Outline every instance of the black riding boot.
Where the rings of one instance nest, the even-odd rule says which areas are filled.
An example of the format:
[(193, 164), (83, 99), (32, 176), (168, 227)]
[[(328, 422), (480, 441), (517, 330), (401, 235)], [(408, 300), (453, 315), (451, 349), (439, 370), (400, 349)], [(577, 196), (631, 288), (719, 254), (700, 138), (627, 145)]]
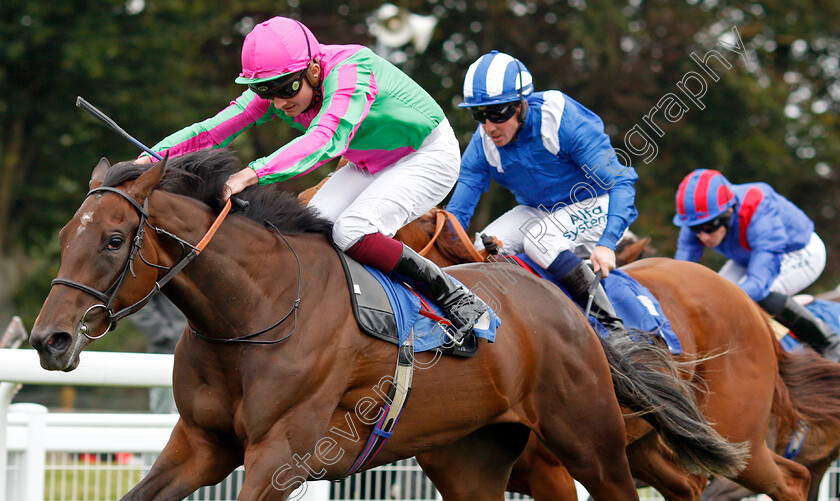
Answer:
[(840, 337), (822, 320), (813, 315), (809, 310), (797, 302), (790, 296), (772, 291), (766, 298), (757, 303), (775, 319), (790, 330), (802, 341), (806, 343), (822, 354), (825, 359), (835, 362), (840, 362)]
[(484, 304), (474, 296), (474, 294), (464, 287), (459, 286), (435, 264), (422, 256), (407, 246), (403, 245), (403, 251), (393, 272), (414, 281), (421, 282), (429, 291), (433, 300), (443, 308), (453, 327), (453, 340), (456, 345), (460, 346), (464, 337), (471, 332), (475, 323), (486, 310)]
[[(563, 277), (557, 277), (559, 282), (579, 305), (585, 308), (588, 302), (590, 291), (596, 276), (592, 269), (585, 262), (581, 262)], [(601, 284), (599, 282), (592, 293), (593, 297), (591, 314), (611, 333), (622, 333), (625, 329), (623, 322), (617, 315)]]

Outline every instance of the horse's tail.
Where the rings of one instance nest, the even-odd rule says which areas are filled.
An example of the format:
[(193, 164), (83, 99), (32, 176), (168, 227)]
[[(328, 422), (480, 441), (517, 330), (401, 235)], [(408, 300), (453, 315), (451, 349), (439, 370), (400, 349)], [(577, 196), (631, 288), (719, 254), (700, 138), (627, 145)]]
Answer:
[(619, 403), (637, 413), (652, 425), (667, 446), (671, 448), (685, 469), (691, 473), (719, 475), (731, 478), (745, 466), (749, 451), (748, 443), (736, 444), (728, 442), (708, 424), (697, 405), (691, 385), (679, 377), (677, 363), (661, 345), (650, 340), (649, 334), (641, 333), (622, 336), (614, 334), (607, 339), (600, 338), (611, 369), (613, 384)]
[(799, 349), (789, 353), (785, 351), (774, 337), (774, 341), (779, 373), (772, 409), (779, 425), (780, 438), (797, 429), (797, 420), (801, 419), (813, 429), (821, 430), (827, 435), (840, 435), (840, 364), (825, 360), (811, 349)]

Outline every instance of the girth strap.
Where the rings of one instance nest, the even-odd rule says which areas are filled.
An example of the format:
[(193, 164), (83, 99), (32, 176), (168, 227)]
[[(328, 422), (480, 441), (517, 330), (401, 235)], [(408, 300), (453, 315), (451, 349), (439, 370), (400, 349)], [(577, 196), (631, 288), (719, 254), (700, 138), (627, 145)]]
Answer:
[(376, 456), (384, 447), (394, 430), (404, 409), (411, 389), (414, 365), (414, 336), (413, 331), (408, 338), (400, 347), (398, 351), (398, 360), (394, 378), (382, 415), (373, 430), (362, 452), (345, 476), (349, 476), (359, 471), (371, 463)]

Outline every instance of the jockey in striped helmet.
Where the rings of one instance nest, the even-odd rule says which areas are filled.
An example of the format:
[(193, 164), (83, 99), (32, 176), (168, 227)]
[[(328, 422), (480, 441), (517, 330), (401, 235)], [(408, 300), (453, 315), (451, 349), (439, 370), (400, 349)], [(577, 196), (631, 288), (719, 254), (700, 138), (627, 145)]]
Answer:
[[(735, 198), (729, 181), (719, 171), (704, 169), (700, 169), (685, 178), (680, 185), (676, 196), (677, 214), (674, 218), (674, 225), (694, 227), (717, 219), (735, 205)], [(728, 224), (729, 218), (720, 218), (720, 224)]]
[[(453, 336), (458, 344), (471, 331), (477, 319), (487, 311), (483, 303), (434, 264), (392, 237), (399, 229), (443, 200), (457, 180), (460, 156), (458, 140), (438, 103), (410, 77), (369, 49), (359, 45), (321, 45), (307, 27), (295, 19), (275, 17), (257, 25), (245, 38), (242, 51), (242, 70), (235, 82), (246, 86), (239, 98), (213, 117), (187, 127), (159, 142), (153, 149), (175, 157), (206, 148), (225, 148), (243, 131), (278, 118), (303, 134), (227, 178), (222, 197), (226, 199), (251, 185), (273, 183), (304, 175), (340, 155), (350, 161), (335, 172), (308, 203), (333, 224), (332, 237), (336, 246), (361, 263), (421, 285), (444, 310), (454, 328)], [(146, 155), (140, 161), (152, 161)]]
[(493, 51), (480, 58), (469, 67), (464, 81), (464, 101), (458, 107), (468, 107), (476, 120), (483, 123), (486, 119), (496, 124), (505, 122), (518, 113), (517, 121), (518, 127), (514, 130), (506, 132), (500, 136), (506, 143), (514, 140), (523, 123), (524, 111), (527, 107), (525, 98), (534, 92), (532, 76), (523, 63), (507, 54)]
[(825, 245), (815, 232), (812, 220), (796, 206), (764, 183), (732, 184), (717, 170), (697, 169), (684, 178), (677, 191), (674, 224), (681, 227), (675, 259), (699, 261), (705, 248), (711, 248), (729, 259), (719, 273), (738, 285), (755, 301), (802, 340), (824, 354), (826, 358), (840, 363), (840, 338), (830, 327), (790, 297), (813, 283), (824, 269), (826, 258)]
[(531, 75), (527, 68), (518, 60), (507, 54), (496, 51), (492, 51), (480, 58), (468, 68), (464, 84), (464, 101), (459, 107), (480, 107), (519, 101), (532, 93), (534, 88)]
[[(602, 271), (606, 277), (615, 266), (615, 245), (636, 217), (634, 184), (638, 177), (634, 169), (619, 162), (599, 116), (557, 89), (535, 93), (531, 74), (521, 61), (505, 53), (494, 51), (482, 56), (469, 67), (464, 82), (464, 100), (460, 106), (470, 111), (478, 126), (462, 158), (461, 170), (455, 191), (447, 207), (466, 229), (481, 195), (489, 188), (491, 178), (515, 194), (518, 205), (494, 221), (481, 232), (501, 239), (505, 251), (525, 254), (537, 265), (547, 270), (579, 304), (586, 305), (594, 272), (581, 258), (590, 258), (595, 271)], [(603, 290), (599, 287), (593, 297), (593, 312), (609, 330), (621, 330), (623, 326)], [(476, 238), (476, 248), (483, 248), (482, 238)]]

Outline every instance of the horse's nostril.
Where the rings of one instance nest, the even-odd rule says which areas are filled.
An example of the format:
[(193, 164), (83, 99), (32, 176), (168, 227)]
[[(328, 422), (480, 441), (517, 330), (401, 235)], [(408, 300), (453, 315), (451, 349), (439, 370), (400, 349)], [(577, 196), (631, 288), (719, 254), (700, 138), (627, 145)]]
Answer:
[(72, 341), (72, 338), (70, 334), (66, 332), (56, 332), (49, 337), (46, 343), (46, 348), (53, 353), (63, 353), (70, 345)]

